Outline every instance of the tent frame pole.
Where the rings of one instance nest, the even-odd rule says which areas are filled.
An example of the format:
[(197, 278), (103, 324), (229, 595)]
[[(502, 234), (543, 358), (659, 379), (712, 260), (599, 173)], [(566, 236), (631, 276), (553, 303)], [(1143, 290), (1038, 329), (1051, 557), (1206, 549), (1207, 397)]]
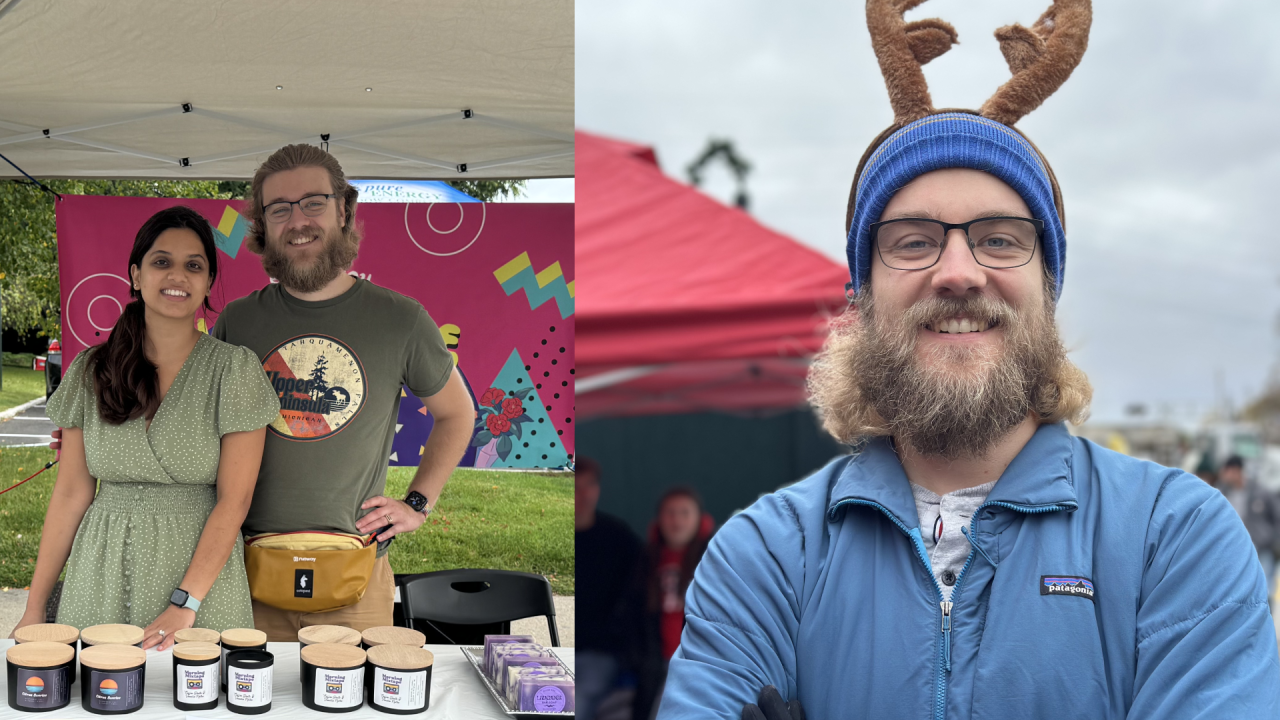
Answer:
[(38, 130), (27, 133), (4, 138), (0, 138), (0, 146), (18, 143), (38, 139), (55, 138), (64, 139), (60, 136), (150, 119), (188, 112), (189, 106), (176, 106), (125, 118), (121, 118), (110, 121), (73, 126), (55, 129)]

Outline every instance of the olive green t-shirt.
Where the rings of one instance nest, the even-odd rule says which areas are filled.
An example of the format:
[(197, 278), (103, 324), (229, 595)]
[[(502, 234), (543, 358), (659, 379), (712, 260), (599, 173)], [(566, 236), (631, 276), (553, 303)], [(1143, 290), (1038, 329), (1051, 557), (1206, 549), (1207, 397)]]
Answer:
[(254, 350), (280, 399), (281, 417), (268, 428), (260, 475), (244, 526), (249, 533), (324, 530), (355, 533), (363, 501), (384, 493), (390, 451), (396, 430), (402, 385), (419, 397), (433, 396), (443, 388), (452, 372), (452, 360), (434, 321), (417, 301), (359, 278), (352, 289), (333, 299), (311, 302), (293, 297), (280, 284), (271, 284), (227, 305), (212, 331), (214, 337)]

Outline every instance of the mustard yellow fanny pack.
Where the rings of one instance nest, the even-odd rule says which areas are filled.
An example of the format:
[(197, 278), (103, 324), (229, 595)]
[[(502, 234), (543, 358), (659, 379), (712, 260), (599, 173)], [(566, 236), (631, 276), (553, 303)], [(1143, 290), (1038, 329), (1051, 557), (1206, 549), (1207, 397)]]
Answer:
[(325, 612), (353, 605), (363, 597), (369, 583), (377, 552), (376, 535), (363, 536), (328, 532), (293, 532), (289, 533), (265, 533), (246, 537), (246, 567), (251, 595), (254, 600), (282, 610), (301, 612)]

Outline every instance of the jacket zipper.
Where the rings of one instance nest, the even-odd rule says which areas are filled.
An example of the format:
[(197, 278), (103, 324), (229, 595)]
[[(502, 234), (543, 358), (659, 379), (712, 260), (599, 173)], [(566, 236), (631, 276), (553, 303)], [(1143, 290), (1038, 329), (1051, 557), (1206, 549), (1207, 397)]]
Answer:
[[(912, 542), (918, 558), (933, 581), (941, 613), (941, 645), (937, 663), (934, 720), (945, 720), (947, 682), (946, 677), (951, 671), (951, 650), (952, 611), (963, 584), (963, 580), (976, 552), (976, 544), (972, 548), (954, 586), (950, 602), (944, 600), (941, 588), (924, 552), (922, 541), (918, 542), (907, 527), (882, 505), (871, 501), (847, 499), (839, 501), (829, 512), (830, 516), (846, 505), (862, 505), (875, 508), (893, 522)], [(972, 546), (972, 538), (976, 530), (976, 518), (979, 512), (987, 507), (998, 506), (1029, 514), (1036, 514), (1069, 509), (1065, 505), (1024, 506), (995, 501), (981, 504), (971, 518), (969, 538)]]
[(943, 600), (941, 587), (932, 571), (922, 543), (917, 541), (908, 528), (882, 505), (870, 501), (849, 499), (838, 502), (830, 511), (832, 515), (845, 505), (862, 505), (875, 508), (894, 523), (911, 541), (917, 556), (933, 583), (938, 604), (943, 613), (942, 624), (943, 641), (940, 645), (936, 666), (934, 719), (943, 720), (945, 713), (946, 681), (945, 673), (949, 671), (950, 661), (950, 618), (951, 604)]

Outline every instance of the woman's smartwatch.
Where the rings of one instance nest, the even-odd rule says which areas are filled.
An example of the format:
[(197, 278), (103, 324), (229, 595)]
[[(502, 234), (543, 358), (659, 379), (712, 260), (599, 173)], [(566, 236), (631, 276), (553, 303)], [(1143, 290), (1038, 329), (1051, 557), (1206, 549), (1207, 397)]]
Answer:
[(176, 588), (169, 599), (171, 604), (181, 608), (188, 608), (198, 612), (201, 602), (192, 596), (186, 591), (180, 588)]
[(416, 511), (425, 515), (429, 515), (433, 510), (428, 504), (427, 497), (416, 491), (410, 491), (403, 501)]

